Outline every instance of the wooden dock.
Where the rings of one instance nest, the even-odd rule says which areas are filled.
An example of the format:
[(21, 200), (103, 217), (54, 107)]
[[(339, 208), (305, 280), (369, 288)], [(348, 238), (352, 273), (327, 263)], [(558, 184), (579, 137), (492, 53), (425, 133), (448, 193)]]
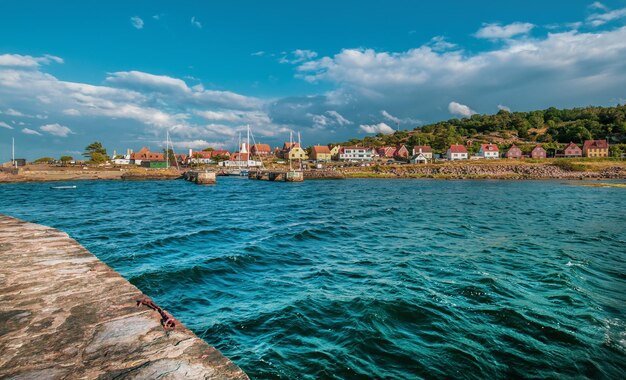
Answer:
[(0, 215), (0, 379), (249, 379), (241, 369), (148, 299), (135, 287), (66, 234), (58, 230)]
[(256, 171), (250, 171), (248, 178), (250, 179), (271, 181), (286, 182), (304, 182), (304, 176), (302, 171), (281, 171), (261, 170)]

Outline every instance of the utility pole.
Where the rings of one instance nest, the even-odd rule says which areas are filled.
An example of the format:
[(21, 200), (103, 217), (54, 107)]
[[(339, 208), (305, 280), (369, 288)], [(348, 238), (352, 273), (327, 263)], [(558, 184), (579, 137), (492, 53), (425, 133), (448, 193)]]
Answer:
[(12, 167), (13, 165), (16, 169), (17, 168), (17, 164), (15, 160), (15, 153), (14, 142), (14, 138), (12, 138)]

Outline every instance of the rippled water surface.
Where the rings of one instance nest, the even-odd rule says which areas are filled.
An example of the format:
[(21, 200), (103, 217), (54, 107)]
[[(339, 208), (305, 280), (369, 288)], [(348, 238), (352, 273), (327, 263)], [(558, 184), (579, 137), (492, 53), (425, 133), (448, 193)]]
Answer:
[(0, 184), (0, 213), (63, 229), (200, 335), (239, 365), (253, 378), (318, 378), (545, 377), (625, 378), (626, 371), (626, 193), (625, 189), (584, 187), (557, 182), (381, 180), (308, 181), (298, 184), (257, 182), (236, 178), (219, 178), (217, 186), (199, 186), (180, 181), (116, 182), (77, 182), (74, 190), (50, 190), (50, 184)]

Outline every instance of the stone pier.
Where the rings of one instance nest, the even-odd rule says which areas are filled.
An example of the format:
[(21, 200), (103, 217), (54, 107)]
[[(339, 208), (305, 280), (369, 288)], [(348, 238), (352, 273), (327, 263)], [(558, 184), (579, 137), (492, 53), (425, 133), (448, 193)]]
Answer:
[(251, 171), (248, 176), (249, 179), (263, 180), (279, 182), (300, 182), (304, 181), (303, 171), (276, 171), (260, 170), (258, 171)]
[(216, 184), (216, 173), (208, 171), (189, 171), (183, 174), (183, 178), (189, 181), (194, 182), (198, 184)]
[(0, 215), (0, 379), (249, 379), (242, 370), (176, 320), (174, 328), (164, 329), (163, 318), (159, 312), (137, 302), (145, 295), (62, 231)]

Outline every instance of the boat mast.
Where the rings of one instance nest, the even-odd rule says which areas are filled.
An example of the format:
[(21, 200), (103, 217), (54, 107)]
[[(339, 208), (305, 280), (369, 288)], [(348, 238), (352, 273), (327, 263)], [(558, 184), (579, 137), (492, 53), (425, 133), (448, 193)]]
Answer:
[(166, 169), (170, 168), (169, 167), (169, 130), (167, 130), (166, 133), (166, 148), (165, 152), (166, 156)]
[(251, 150), (250, 145), (250, 128), (248, 123), (247, 128), (247, 142), (246, 149), (247, 155), (246, 166), (248, 169), (250, 162), (250, 154)]
[(293, 131), (290, 131), (290, 142), (289, 149), (287, 153), (288, 154), (289, 166), (289, 170), (291, 171), (293, 170), (292, 166), (291, 155), (291, 151), (293, 148)]
[[(301, 150), (303, 150), (301, 143), (301, 139), (300, 132), (298, 132), (298, 143)], [(302, 170), (302, 158), (301, 156), (299, 163), (300, 170)]]

